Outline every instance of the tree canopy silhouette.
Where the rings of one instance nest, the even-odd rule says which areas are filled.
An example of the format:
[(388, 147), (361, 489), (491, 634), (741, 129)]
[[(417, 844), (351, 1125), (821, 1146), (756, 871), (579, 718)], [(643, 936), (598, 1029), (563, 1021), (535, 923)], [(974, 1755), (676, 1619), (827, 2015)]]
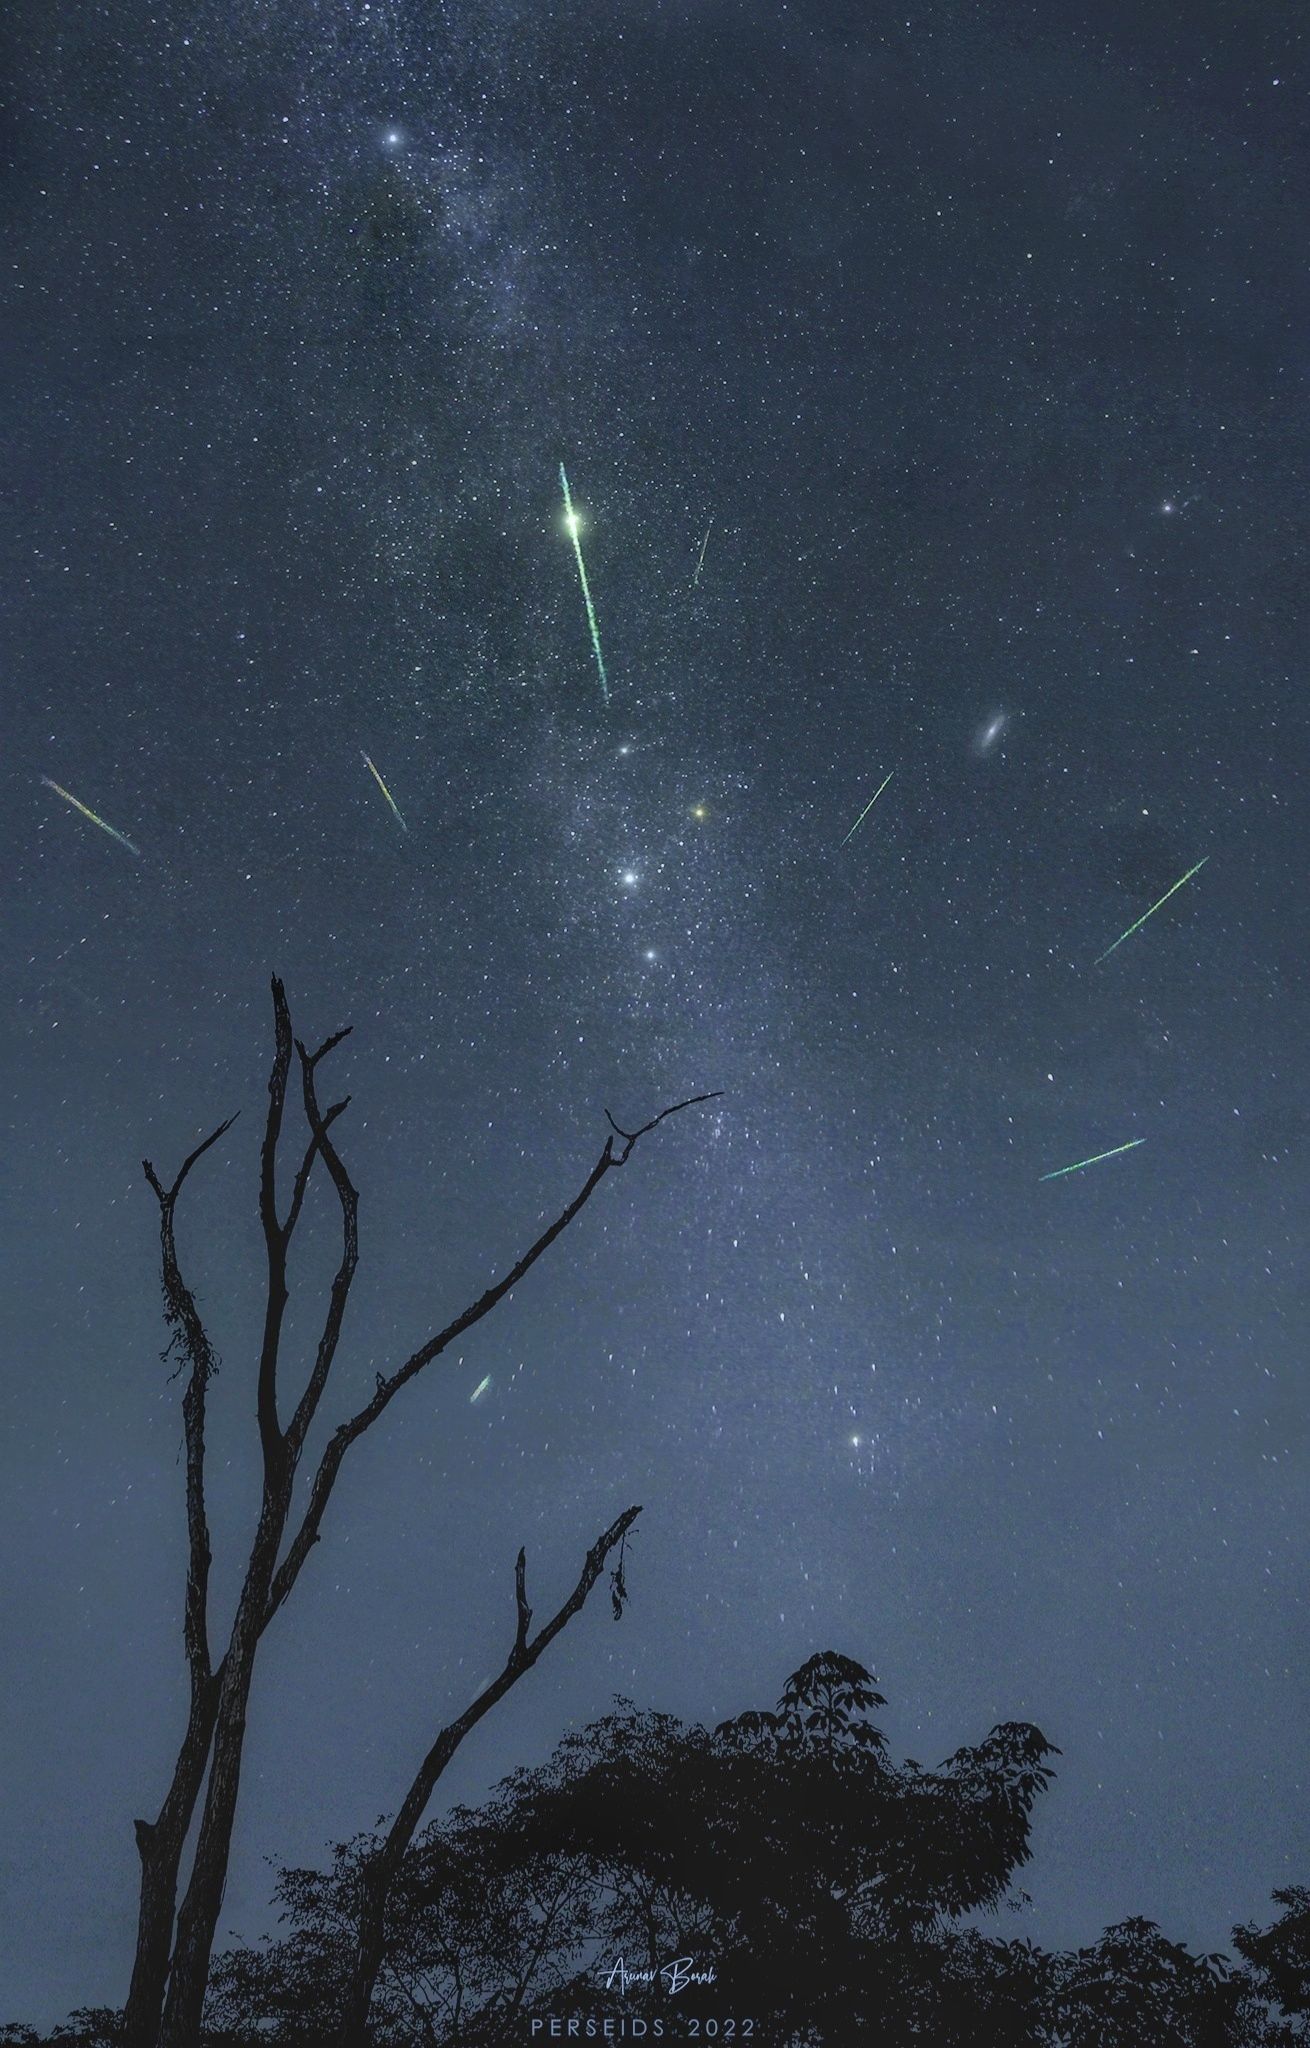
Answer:
[[(607, 1715), (564, 1738), (542, 1766), (512, 1772), (479, 1808), (458, 1807), (411, 1837), (388, 1888), (367, 2037), (373, 2048), (505, 2048), (550, 2014), (591, 2021), (750, 2014), (768, 2048), (845, 2048), (864, 2039), (950, 2048), (1305, 2048), (1310, 2039), (1310, 1889), (1276, 1891), (1281, 1917), (1267, 1928), (1235, 1928), (1237, 1958), (1194, 1954), (1143, 1918), (1127, 1918), (1081, 1949), (1057, 1953), (986, 1930), (970, 1916), (1013, 1902), (1013, 1878), (1031, 1859), (1031, 1820), (1058, 1753), (1035, 1726), (1005, 1722), (931, 1769), (893, 1758), (876, 1716), (885, 1703), (871, 1674), (850, 1658), (823, 1651), (790, 1677), (774, 1710), (752, 1710), (710, 1729), (618, 1700)], [(327, 1870), (283, 1869), (275, 1887), (282, 1932), (216, 1959), (200, 2048), (330, 2048), (338, 2037), (383, 1834), (339, 1844)], [(118, 2016), (86, 2012), (47, 2039), (68, 2048), (118, 2048)], [(43, 2048), (32, 2029), (0, 2030), (0, 2047)]]

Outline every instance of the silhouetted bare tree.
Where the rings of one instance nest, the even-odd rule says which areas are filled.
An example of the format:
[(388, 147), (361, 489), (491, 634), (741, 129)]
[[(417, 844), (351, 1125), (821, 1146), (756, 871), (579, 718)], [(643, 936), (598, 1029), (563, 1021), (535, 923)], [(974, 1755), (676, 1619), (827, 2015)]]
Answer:
[[(192, 1169), (235, 1121), (228, 1118), (190, 1154), (167, 1188), (148, 1161), (142, 1163), (160, 1210), (162, 1275), (167, 1324), (189, 1370), (183, 1401), (188, 1539), (184, 1642), (191, 1685), (187, 1722), (166, 1796), (155, 1820), (135, 1822), (142, 1873), (135, 1963), (124, 2018), (125, 2048), (196, 2048), (236, 1809), (249, 1696), (259, 1644), (270, 1621), (292, 1592), (319, 1532), (344, 1459), (405, 1386), (496, 1307), (575, 1218), (610, 1172), (626, 1163), (639, 1140), (677, 1111), (714, 1098), (706, 1094), (672, 1105), (632, 1133), (616, 1125), (580, 1190), (505, 1275), (377, 1384), (373, 1396), (328, 1438), (289, 1541), (302, 1452), (332, 1371), (358, 1258), (358, 1196), (331, 1135), (350, 1098), (321, 1109), (317, 1092), (318, 1069), (348, 1033), (339, 1031), (311, 1053), (295, 1038), (283, 984), (272, 982), (275, 1045), (261, 1155), (259, 1203), (267, 1272), (263, 1327), (256, 1379), (256, 1408), (262, 1466), (262, 1500), (225, 1651), (217, 1665), (212, 1662), (208, 1608), (210, 1549), (205, 1493), (206, 1399), (215, 1353), (178, 1259), (174, 1227), (176, 1204)], [(312, 1369), (286, 1422), (278, 1366), (288, 1295), (288, 1258), (312, 1174), (319, 1165), (328, 1175), (341, 1212), (341, 1254), (329, 1292)], [(278, 1204), (278, 1159), (293, 1059), (298, 1063), (306, 1136), (284, 1214)], [(520, 1648), (511, 1683), (566, 1621), (572, 1606), (531, 1644)], [(184, 1847), (199, 1804), (200, 1820), (189, 1876), (179, 1908), (177, 1898)]]

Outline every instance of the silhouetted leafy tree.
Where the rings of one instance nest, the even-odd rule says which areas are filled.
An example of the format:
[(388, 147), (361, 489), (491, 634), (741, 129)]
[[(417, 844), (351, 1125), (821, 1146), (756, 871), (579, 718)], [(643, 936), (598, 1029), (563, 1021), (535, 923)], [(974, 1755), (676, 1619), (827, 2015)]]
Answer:
[[(932, 1769), (892, 1760), (875, 1716), (885, 1703), (868, 1671), (827, 1651), (792, 1675), (774, 1711), (751, 1711), (710, 1730), (618, 1701), (610, 1714), (565, 1738), (543, 1766), (513, 1772), (478, 1809), (458, 1808), (414, 1836), (390, 1880), (366, 2036), (373, 2048), (505, 2048), (548, 2013), (599, 2020), (630, 2014), (750, 2012), (771, 2048), (844, 2048), (863, 2039), (946, 2048), (1303, 2048), (1310, 2039), (1310, 1889), (1275, 1892), (1282, 1916), (1269, 1927), (1234, 1930), (1238, 1960), (1192, 1953), (1144, 1919), (1125, 1920), (1076, 1952), (1048, 1954), (1028, 1941), (998, 1939), (964, 1917), (1002, 1903), (1030, 1853), (1031, 1815), (1057, 1753), (1034, 1726), (1006, 1722)], [(276, 1885), (282, 1934), (218, 1958), (200, 2048), (333, 2048), (360, 1948), (360, 1927), (384, 1835), (340, 1844), (327, 1871), (285, 1870)], [(77, 2014), (47, 2047), (117, 2048), (113, 2014)], [(678, 1958), (716, 1978), (674, 1992), (667, 1967)], [(47, 2048), (28, 2028), (0, 2032), (0, 2048)]]
[(122, 2020), (120, 2014), (108, 2008), (79, 2008), (48, 2035), (43, 2036), (31, 2027), (19, 2024), (0, 2027), (0, 2048), (57, 2048), (104, 2048), (119, 2048), (122, 2038)]
[[(544, 1767), (513, 1774), (479, 1813), (462, 1812), (425, 1832), (406, 1861), (387, 1927), (384, 2024), (401, 2040), (503, 2040), (508, 2017), (553, 2008), (599, 2015), (667, 2002), (670, 1987), (658, 1974), (674, 1958), (691, 1955), (716, 1974), (704, 2007), (754, 2012), (772, 2036), (842, 2040), (856, 2021), (885, 2026), (922, 2006), (925, 1982), (941, 1969), (939, 1923), (998, 1900), (1027, 1856), (1031, 1806), (1049, 1781), (1052, 1748), (1035, 1728), (1009, 1723), (932, 1771), (892, 1763), (874, 1715), (885, 1703), (868, 1672), (851, 1660), (824, 1652), (789, 1680), (775, 1713), (748, 1713), (711, 1731), (620, 1703), (614, 1712), (562, 1742)], [(289, 1874), (280, 1895), (294, 1932), (260, 1956), (225, 1959), (216, 1970), (213, 2018), (237, 2026), (253, 1989), (262, 1990), (261, 2034), (296, 2002), (286, 1988), (311, 1964), (320, 2001), (356, 1906), (361, 1844), (341, 1850), (328, 1878)], [(1015, 2006), (1015, 1964), (1002, 1988), (999, 1955), (968, 1938), (955, 1958), (951, 1997), (958, 2008)], [(655, 1972), (655, 1982), (635, 1990), (615, 1977), (620, 1960), (625, 1973)], [(680, 2009), (695, 2010), (697, 1991), (687, 1988)]]
[(1153, 1922), (1136, 1917), (1106, 1929), (1098, 1942), (1061, 1959), (1052, 2001), (1059, 2040), (1069, 2048), (1115, 2048), (1124, 2041), (1139, 2039), (1161, 2048), (1209, 2048), (1235, 2039), (1240, 1986), (1232, 1981), (1228, 1959), (1220, 1955), (1194, 1956), (1182, 1945), (1168, 1941)]
[[(774, 1711), (749, 1711), (711, 1731), (619, 1701), (609, 1715), (564, 1739), (544, 1766), (511, 1774), (479, 1810), (460, 1809), (416, 1838), (393, 1892), (370, 2037), (382, 2048), (504, 2048), (533, 2016), (565, 2012), (583, 2019), (665, 2010), (673, 2000), (666, 1966), (677, 1957), (716, 1971), (713, 1987), (687, 1986), (676, 1999), (681, 2012), (751, 2012), (777, 2048), (841, 2048), (865, 2038), (952, 2048), (1292, 2048), (1308, 1997), (1307, 1892), (1278, 1893), (1285, 1916), (1269, 1931), (1237, 1930), (1244, 1967), (1191, 1953), (1144, 1920), (1128, 1920), (1070, 1955), (989, 1936), (963, 1916), (1001, 1903), (1029, 1856), (1031, 1816), (1056, 1752), (1035, 1727), (1007, 1722), (930, 1770), (892, 1760), (876, 1717), (885, 1702), (870, 1673), (850, 1659), (824, 1651), (789, 1679)], [(330, 2035), (370, 1842), (341, 1846), (330, 1872), (284, 1872), (278, 1894), (288, 1932), (279, 1940), (219, 1960), (210, 2015), (224, 2048), (320, 2048)]]
[(1293, 2023), (1288, 2038), (1300, 2042), (1310, 2042), (1310, 1888), (1296, 1887), (1274, 1890), (1273, 1900), (1285, 1909), (1280, 1918), (1263, 1931), (1246, 1924), (1233, 1929), (1233, 1946), (1247, 1963), (1256, 1993), (1284, 2012)]

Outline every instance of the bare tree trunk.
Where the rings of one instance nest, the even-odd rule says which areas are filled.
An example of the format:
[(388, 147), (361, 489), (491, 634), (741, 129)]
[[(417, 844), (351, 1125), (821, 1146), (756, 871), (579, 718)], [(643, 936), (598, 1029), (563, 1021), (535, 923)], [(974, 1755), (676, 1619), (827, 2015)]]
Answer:
[(180, 1910), (159, 2040), (161, 2048), (197, 2048), (212, 1950), (225, 1885), (239, 1786), (248, 1702), (257, 1645), (286, 1512), (285, 1503), (274, 1503), (261, 1522), (227, 1657), (217, 1711), (204, 1809), (189, 1883)]
[(142, 1871), (135, 1961), (124, 2014), (124, 2048), (151, 2048), (157, 2037), (167, 1981), (173, 1936), (177, 1882), (182, 1853), (208, 1762), (217, 1698), (216, 1683), (198, 1709), (195, 1701), (167, 1796), (156, 1822), (137, 1820), (135, 1826)]
[(621, 1542), (641, 1511), (637, 1505), (626, 1510), (589, 1550), (579, 1580), (565, 1604), (530, 1640), (528, 1634), (532, 1613), (525, 1595), (526, 1553), (520, 1549), (516, 1566), (517, 1627), (514, 1645), (502, 1672), (457, 1719), (442, 1730), (422, 1763), (381, 1849), (365, 1869), (356, 1957), (343, 1996), (337, 2048), (367, 2048), (368, 2012), (385, 1953), (385, 1919), (390, 1893), (437, 1782), (467, 1734), (522, 1677), (582, 1607), (601, 1574), (607, 1557)]
[[(500, 1303), (577, 1215), (609, 1172), (626, 1163), (638, 1141), (676, 1111), (715, 1098), (705, 1094), (671, 1106), (631, 1134), (609, 1119), (613, 1132), (581, 1190), (507, 1273), (378, 1385), (369, 1401), (333, 1432), (320, 1458), (298, 1526), (283, 1550), (293, 1507), (299, 1461), (332, 1369), (358, 1257), (357, 1195), (329, 1133), (349, 1098), (321, 1112), (314, 1087), (317, 1067), (348, 1033), (339, 1031), (311, 1055), (294, 1037), (284, 987), (273, 979), (275, 1049), (261, 1157), (260, 1201), (268, 1274), (256, 1409), (264, 1472), (262, 1505), (226, 1654), (215, 1672), (210, 1665), (206, 1609), (209, 1550), (204, 1497), (205, 1386), (217, 1363), (193, 1299), (180, 1274), (173, 1235), (173, 1212), (180, 1189), (194, 1164), (230, 1126), (231, 1118), (193, 1151), (167, 1191), (145, 1161), (146, 1176), (159, 1201), (166, 1319), (192, 1368), (184, 1405), (187, 1449), (187, 1508), (190, 1549), (184, 1638), (191, 1675), (191, 1710), (168, 1793), (156, 1821), (135, 1824), (142, 1869), (136, 1956), (125, 2013), (125, 2048), (195, 2048), (230, 1852), (254, 1666), (262, 1633), (292, 1590), (315, 1543), (345, 1456), (406, 1385)], [(283, 1320), (288, 1300), (287, 1255), (316, 1161), (324, 1164), (339, 1199), (343, 1229), (342, 1258), (333, 1280), (313, 1368), (286, 1427), (279, 1418), (277, 1381)], [(284, 1220), (277, 1206), (277, 1158), (293, 1050), (299, 1058), (305, 1119), (310, 1133)], [(181, 1859), (202, 1788), (205, 1797), (197, 1848), (181, 1908), (176, 1908)]]

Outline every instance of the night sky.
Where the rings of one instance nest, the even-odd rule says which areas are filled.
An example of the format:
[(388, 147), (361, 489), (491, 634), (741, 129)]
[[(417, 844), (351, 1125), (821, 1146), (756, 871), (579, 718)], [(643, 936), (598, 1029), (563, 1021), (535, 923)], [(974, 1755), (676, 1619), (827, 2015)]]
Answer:
[[(470, 1799), (622, 1695), (705, 1722), (774, 1701), (788, 1672), (829, 1646), (877, 1671), (894, 1751), (930, 1763), (1004, 1719), (1032, 1719), (1063, 1752), (1010, 1932), (1068, 1944), (1134, 1912), (1207, 1949), (1310, 1869), (1306, 1612), (1310, 941), (1304, 617), (1307, 122), (1295, 11), (1237, 0), (928, 0), (906, 12), (855, 0), (155, 0), (14, 6), (5, 35), (3, 443), (4, 1361), (0, 2019), (123, 1999), (136, 1917), (135, 1815), (156, 1812), (184, 1720), (181, 1396), (164, 1345), (148, 1155), (168, 1178), (204, 1131), (241, 1109), (179, 1209), (180, 1249), (221, 1356), (209, 1443), (219, 1621), (258, 1501), (252, 1382), (264, 1254), (254, 1199), (275, 971), (309, 1041), (351, 1022), (329, 1085), (354, 1097), (338, 1138), (361, 1195), (362, 1268), (319, 1436), (511, 1261), (584, 1180), (608, 1130), (701, 1090), (725, 1095), (653, 1134), (497, 1315), (402, 1396), (347, 1464), (319, 1547), (261, 1655), (221, 1942), (269, 1927), (270, 1858), (307, 1863), (395, 1806), (434, 1731), (509, 1650), (518, 1544), (543, 1615), (620, 1509), (643, 1502), (621, 1627), (602, 1594), (464, 1749), (445, 1789)], [(304, 1372), (339, 1229), (329, 1193), (312, 1207), (286, 1371)], [(567, 467), (609, 681), (604, 699), (559, 488)], [(1201, 860), (1206, 864), (1107, 959), (1110, 943)]]

